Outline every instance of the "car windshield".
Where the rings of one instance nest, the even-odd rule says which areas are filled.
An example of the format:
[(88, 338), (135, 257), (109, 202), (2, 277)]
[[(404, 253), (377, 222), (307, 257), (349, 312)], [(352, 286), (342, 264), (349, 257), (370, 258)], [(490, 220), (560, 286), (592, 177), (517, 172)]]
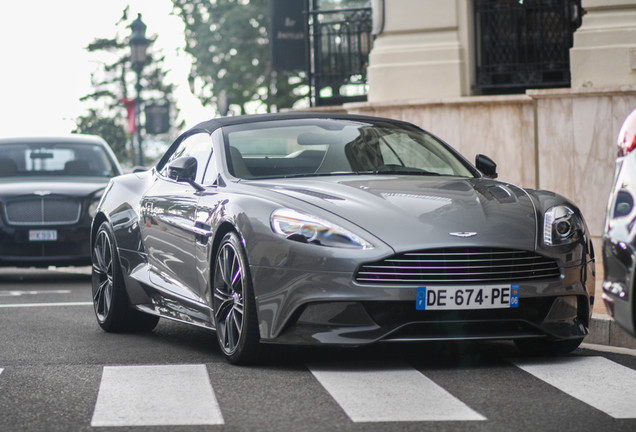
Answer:
[(387, 174), (474, 177), (473, 172), (451, 149), (430, 134), (410, 125), (379, 121), (375, 122), (325, 119), (297, 119), (244, 124), (225, 128), (224, 133), (228, 166), (232, 175), (247, 179), (357, 174)]
[(27, 143), (3, 144), (0, 148), (0, 177), (45, 176), (77, 176), (100, 177), (110, 177), (116, 174), (115, 169), (105, 150), (99, 145), (88, 143), (59, 143)]

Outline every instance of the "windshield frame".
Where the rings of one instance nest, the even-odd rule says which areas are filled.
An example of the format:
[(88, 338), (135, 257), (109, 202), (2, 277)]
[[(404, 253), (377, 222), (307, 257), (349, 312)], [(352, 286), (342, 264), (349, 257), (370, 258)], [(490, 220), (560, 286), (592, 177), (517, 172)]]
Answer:
[[(443, 175), (455, 177), (474, 178), (480, 177), (483, 175), (455, 149), (434, 135), (410, 123), (385, 119), (363, 118), (365, 119), (333, 118), (309, 118), (277, 119), (222, 126), (224, 154), (224, 164), (229, 174), (237, 179), (252, 180), (260, 180), (284, 178), (314, 177), (342, 175), (417, 175), (422, 176), (433, 175), (438, 176)], [(245, 175), (235, 170), (232, 152), (236, 155), (236, 149), (231, 149), (233, 143), (232, 134), (237, 133), (255, 131), (265, 131), (269, 129), (300, 127), (317, 127), (330, 131), (342, 130), (346, 127), (370, 128), (370, 130), (388, 130), (421, 136), (431, 141), (436, 148), (452, 159), (455, 166), (451, 175), (437, 172), (427, 172), (422, 170), (417, 173), (415, 169), (399, 170), (357, 170), (353, 169), (330, 172), (284, 172), (267, 175)], [(307, 144), (307, 150), (315, 146), (312, 144)], [(352, 143), (340, 144), (346, 146)], [(461, 174), (456, 173), (463, 170)]]

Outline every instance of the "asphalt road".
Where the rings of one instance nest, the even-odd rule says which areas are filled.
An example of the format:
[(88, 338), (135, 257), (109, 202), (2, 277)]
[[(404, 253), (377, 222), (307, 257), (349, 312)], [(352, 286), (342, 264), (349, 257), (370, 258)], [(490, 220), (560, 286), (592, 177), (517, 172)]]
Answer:
[(150, 334), (107, 334), (97, 326), (91, 304), (89, 276), (57, 271), (0, 269), (0, 431), (80, 431), (89, 430), (138, 431), (596, 431), (636, 431), (636, 357), (633, 352), (615, 353), (586, 348), (560, 359), (522, 357), (511, 343), (383, 345), (359, 349), (275, 349), (266, 363), (248, 368), (227, 365), (216, 346), (213, 333), (164, 320)]

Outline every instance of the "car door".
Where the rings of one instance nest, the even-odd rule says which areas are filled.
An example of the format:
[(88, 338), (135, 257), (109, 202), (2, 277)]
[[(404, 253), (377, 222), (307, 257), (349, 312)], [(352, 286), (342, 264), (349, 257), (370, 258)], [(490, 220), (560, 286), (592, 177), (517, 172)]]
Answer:
[(196, 273), (195, 241), (197, 236), (196, 223), (196, 211), (201, 192), (191, 184), (177, 181), (168, 177), (168, 168), (173, 161), (181, 157), (190, 156), (197, 159), (196, 183), (201, 183), (212, 151), (212, 142), (209, 134), (204, 132), (186, 136), (176, 147), (165, 164), (157, 170), (154, 184), (150, 187), (141, 202), (141, 213), (144, 219), (141, 228), (142, 239), (151, 272), (151, 278), (155, 284), (171, 291), (180, 296), (201, 302)]

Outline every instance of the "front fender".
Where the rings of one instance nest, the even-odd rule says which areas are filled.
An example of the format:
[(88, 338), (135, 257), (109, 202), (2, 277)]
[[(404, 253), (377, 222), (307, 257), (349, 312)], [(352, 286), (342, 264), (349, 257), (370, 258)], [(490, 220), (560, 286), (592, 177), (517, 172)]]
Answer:
[[(590, 233), (584, 217), (581, 211), (575, 203), (560, 195), (552, 192), (541, 190), (527, 190), (528, 194), (533, 198), (537, 212), (538, 230), (539, 234), (537, 240), (537, 251), (547, 256), (560, 257), (566, 257), (566, 261), (562, 263), (566, 267), (570, 267), (579, 268), (581, 272), (581, 280), (585, 285), (588, 295), (593, 301), (595, 289), (595, 254)], [(581, 237), (578, 242), (560, 246), (549, 246), (544, 244), (542, 240), (543, 236), (543, 229), (545, 212), (550, 208), (559, 205), (563, 205), (569, 207), (581, 220), (583, 227), (583, 231)]]
[(140, 214), (140, 204), (142, 195), (153, 180), (152, 170), (142, 172), (123, 175), (112, 179), (105, 190), (97, 209), (97, 214), (93, 220), (91, 241), (93, 241), (100, 224), (107, 220), (111, 225), (115, 234), (117, 248), (139, 252), (143, 252), (143, 245), (141, 241), (140, 224), (142, 220)]

